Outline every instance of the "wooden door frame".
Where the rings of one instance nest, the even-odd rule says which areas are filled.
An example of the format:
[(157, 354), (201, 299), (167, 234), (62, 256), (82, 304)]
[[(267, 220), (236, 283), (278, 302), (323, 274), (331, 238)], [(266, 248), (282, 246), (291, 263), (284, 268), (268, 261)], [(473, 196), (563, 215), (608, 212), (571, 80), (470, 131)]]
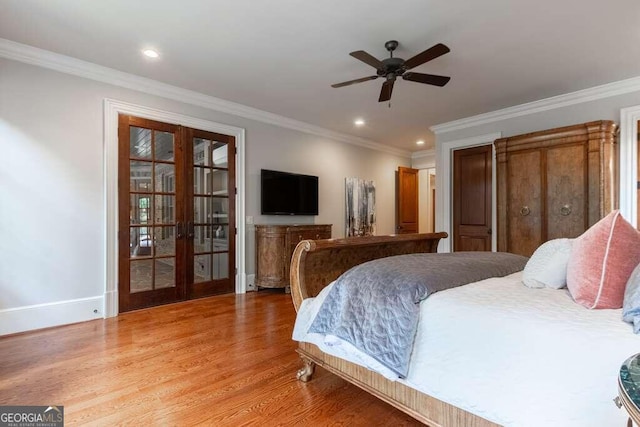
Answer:
[(118, 315), (118, 153), (118, 114), (125, 114), (162, 122), (180, 125), (228, 135), (236, 137), (236, 186), (237, 190), (236, 201), (236, 224), (238, 231), (236, 238), (236, 247), (235, 252), (237, 273), (235, 279), (236, 286), (235, 293), (246, 293), (245, 226), (245, 134), (244, 129), (175, 113), (106, 98), (104, 102), (104, 156), (105, 160), (103, 176), (105, 188), (104, 210), (105, 214), (105, 256), (106, 260), (105, 275), (105, 289), (103, 313), (103, 317), (113, 317)]
[(639, 167), (638, 162), (640, 159), (638, 152), (638, 135), (640, 116), (640, 105), (621, 109), (619, 148), (619, 204), (621, 213), (630, 223), (636, 227), (640, 226), (638, 218), (638, 207), (637, 182), (638, 171)]

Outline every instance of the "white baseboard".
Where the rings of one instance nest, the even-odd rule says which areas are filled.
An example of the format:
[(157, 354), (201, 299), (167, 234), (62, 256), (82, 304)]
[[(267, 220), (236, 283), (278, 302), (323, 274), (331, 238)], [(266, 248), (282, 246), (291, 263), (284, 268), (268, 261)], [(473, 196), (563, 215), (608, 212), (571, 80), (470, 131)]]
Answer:
[(255, 285), (255, 274), (250, 274), (246, 276), (246, 287), (247, 291), (256, 291), (257, 289)]
[(103, 318), (104, 298), (100, 296), (59, 302), (43, 304), (0, 310), (0, 336), (10, 334), (68, 324)]

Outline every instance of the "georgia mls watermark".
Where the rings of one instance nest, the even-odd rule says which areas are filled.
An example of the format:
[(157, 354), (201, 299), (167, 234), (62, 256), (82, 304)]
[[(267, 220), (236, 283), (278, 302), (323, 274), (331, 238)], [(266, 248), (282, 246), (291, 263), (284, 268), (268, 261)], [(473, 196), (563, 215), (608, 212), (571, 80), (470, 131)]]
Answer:
[(64, 427), (64, 406), (0, 406), (0, 427)]

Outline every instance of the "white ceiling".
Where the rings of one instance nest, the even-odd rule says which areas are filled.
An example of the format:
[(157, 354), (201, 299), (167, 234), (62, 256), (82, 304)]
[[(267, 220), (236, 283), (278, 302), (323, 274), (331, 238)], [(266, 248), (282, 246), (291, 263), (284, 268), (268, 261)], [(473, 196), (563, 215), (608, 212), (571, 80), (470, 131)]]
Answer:
[[(636, 0), (483, 0), (399, 0), (394, 2), (378, 0), (226, 0), (134, 0), (84, 1), (62, 0), (1, 0), (0, 5), (0, 37), (121, 70), (344, 133), (411, 151), (427, 149), (434, 139), (428, 126), (640, 75), (640, 2)], [(381, 59), (388, 56), (383, 43), (393, 38), (401, 43), (394, 55), (406, 59), (440, 42), (449, 46), (451, 52), (411, 71), (452, 76), (450, 83), (442, 88), (406, 81), (397, 81), (390, 105), (377, 102), (382, 79), (336, 89), (331, 84), (375, 74), (374, 69), (348, 55), (350, 51), (363, 50)], [(157, 60), (145, 59), (139, 51), (152, 46), (163, 55)], [(352, 121), (359, 116), (368, 122), (363, 128), (356, 128)], [(421, 147), (414, 144), (420, 138), (428, 142)]]

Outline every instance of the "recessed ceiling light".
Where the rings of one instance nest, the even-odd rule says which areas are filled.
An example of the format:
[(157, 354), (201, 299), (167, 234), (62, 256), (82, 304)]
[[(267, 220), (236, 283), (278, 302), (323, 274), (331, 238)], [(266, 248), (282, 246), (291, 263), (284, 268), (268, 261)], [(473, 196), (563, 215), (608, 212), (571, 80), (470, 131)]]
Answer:
[(355, 120), (354, 123), (357, 126), (363, 126), (365, 123), (364, 119), (359, 118)]
[(150, 49), (144, 49), (142, 53), (146, 56), (150, 58), (157, 58), (159, 57), (159, 53), (157, 51)]
[(424, 145), (425, 143), (425, 141), (423, 140), (419, 140), (415, 143), (418, 145)]

